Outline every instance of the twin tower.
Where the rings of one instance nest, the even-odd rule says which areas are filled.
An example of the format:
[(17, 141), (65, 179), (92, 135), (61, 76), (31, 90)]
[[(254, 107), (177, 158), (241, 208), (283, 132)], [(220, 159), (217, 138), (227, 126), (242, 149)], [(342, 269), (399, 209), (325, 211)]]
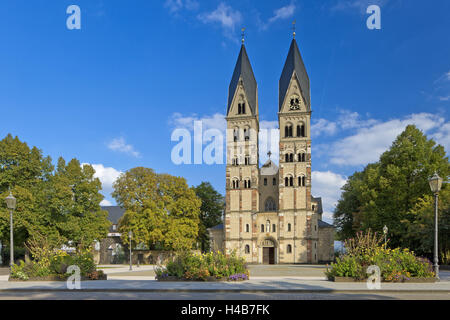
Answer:
[(280, 131), (279, 150), (279, 167), (270, 159), (260, 168), (258, 149), (259, 116), (258, 105), (258, 88), (245, 46), (242, 44), (229, 87), (227, 110), (226, 206), (223, 225), (210, 229), (212, 250), (222, 250), (229, 254), (234, 250), (248, 262), (269, 264), (284, 263), (316, 263), (320, 261), (329, 261), (333, 259), (333, 227), (322, 221), (322, 207), (321, 198), (314, 198), (311, 194), (311, 143), (310, 120), (311, 116), (310, 93), (310, 82), (296, 40), (293, 38), (279, 82), (278, 118)]

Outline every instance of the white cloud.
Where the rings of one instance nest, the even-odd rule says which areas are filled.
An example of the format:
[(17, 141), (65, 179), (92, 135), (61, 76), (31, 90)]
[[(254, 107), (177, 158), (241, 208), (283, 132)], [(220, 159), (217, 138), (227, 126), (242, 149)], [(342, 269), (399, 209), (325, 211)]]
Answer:
[(323, 220), (330, 223), (333, 221), (332, 217), (334, 209), (339, 199), (341, 194), (341, 190), (342, 186), (346, 183), (347, 178), (335, 172), (327, 171), (313, 171), (311, 179), (312, 179), (312, 192), (313, 196), (322, 198), (323, 212)]
[(336, 132), (337, 128), (336, 123), (334, 122), (329, 121), (325, 119), (321, 118), (314, 122), (311, 126), (311, 133), (312, 137), (316, 137), (322, 135), (320, 134), (330, 135), (334, 134)]
[(440, 96), (437, 98), (441, 101), (449, 101), (450, 99), (450, 95), (448, 96)]
[(274, 13), (274, 15), (269, 19), (269, 23), (276, 22), (274, 21), (285, 19), (292, 17), (294, 13), (296, 8), (294, 4), (292, 2), (291, 4), (280, 8), (275, 10)]
[(199, 7), (199, 3), (197, 1), (193, 0), (167, 0), (164, 4), (165, 7), (168, 8), (170, 13), (176, 13), (183, 9), (190, 10), (195, 10)]
[(352, 166), (359, 165), (365, 165), (371, 162), (377, 161), (382, 153), (387, 150), (395, 139), (405, 128), (409, 124), (413, 124), (426, 133), (431, 130), (438, 130), (438, 133), (444, 133), (437, 139), (445, 140), (444, 132), (441, 126), (445, 120), (439, 116), (427, 113), (421, 113), (419, 114), (413, 114), (408, 116), (403, 119), (395, 119), (384, 122), (373, 121), (373, 124), (368, 126), (359, 128), (355, 134), (344, 138), (335, 142), (331, 147), (331, 153), (333, 156), (330, 160), (331, 163), (341, 165), (348, 165)]
[(205, 23), (219, 23), (226, 35), (229, 35), (229, 32), (233, 31), (236, 25), (240, 24), (242, 20), (242, 14), (237, 10), (235, 10), (230, 6), (222, 2), (218, 6), (214, 11), (207, 13), (199, 14), (198, 17), (199, 20)]
[(273, 16), (269, 18), (267, 22), (263, 22), (260, 17), (259, 12), (256, 16), (258, 26), (260, 30), (265, 30), (273, 23), (279, 20), (282, 20), (290, 18), (294, 15), (296, 8), (295, 4), (292, 3), (288, 5), (277, 9), (273, 11)]
[(112, 204), (111, 202), (105, 199), (101, 201), (100, 204), (102, 206), (111, 206)]
[(121, 138), (116, 138), (111, 141), (108, 145), (108, 148), (111, 150), (120, 152), (125, 153), (137, 158), (140, 157), (140, 153), (134, 149), (134, 148), (131, 144), (127, 144), (124, 138), (120, 137)]
[(89, 164), (94, 168), (95, 172), (94, 177), (99, 178), (102, 184), (102, 188), (104, 193), (109, 194), (113, 191), (113, 187), (112, 186), (113, 184), (120, 175), (122, 172), (112, 167), (106, 167), (102, 164)]
[(216, 113), (211, 116), (207, 116), (199, 117), (196, 113), (189, 116), (184, 116), (180, 113), (174, 113), (169, 120), (169, 124), (177, 128), (185, 128), (189, 130), (193, 130), (194, 126), (194, 121), (201, 121), (202, 123), (203, 130), (212, 129), (217, 129), (225, 133), (227, 125), (224, 114)]

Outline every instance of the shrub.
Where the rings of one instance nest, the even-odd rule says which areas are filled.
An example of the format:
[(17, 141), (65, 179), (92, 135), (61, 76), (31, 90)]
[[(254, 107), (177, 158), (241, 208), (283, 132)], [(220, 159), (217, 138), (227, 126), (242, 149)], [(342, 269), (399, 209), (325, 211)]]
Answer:
[(392, 281), (396, 282), (410, 279), (412, 277), (434, 277), (434, 272), (431, 264), (427, 259), (416, 257), (413, 252), (406, 249), (385, 249), (381, 244), (381, 240), (376, 233), (372, 234), (369, 230), (366, 234), (358, 233), (356, 237), (345, 241), (346, 253), (337, 258), (335, 263), (331, 263), (331, 269), (327, 268), (326, 275), (331, 280), (337, 277), (350, 277), (360, 280), (367, 279), (368, 275), (366, 272), (368, 266), (372, 265), (376, 265), (380, 268), (381, 278), (385, 281)]
[(155, 272), (158, 279), (161, 279), (168, 276), (174, 276), (180, 279), (197, 280), (205, 280), (209, 277), (213, 277), (218, 279), (225, 278), (232, 280), (228, 277), (235, 275), (240, 275), (244, 274), (247, 280), (250, 277), (244, 259), (237, 257), (235, 252), (232, 252), (228, 257), (220, 252), (214, 253), (212, 252), (204, 254), (194, 254), (190, 252), (182, 252), (177, 255), (173, 261), (167, 263), (166, 267), (155, 268)]

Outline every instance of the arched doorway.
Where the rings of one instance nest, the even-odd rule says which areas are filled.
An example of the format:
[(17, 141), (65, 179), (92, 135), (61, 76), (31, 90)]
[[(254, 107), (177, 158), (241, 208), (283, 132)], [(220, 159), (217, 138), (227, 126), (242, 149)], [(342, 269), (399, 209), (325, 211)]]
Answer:
[(263, 264), (275, 264), (275, 245), (273, 241), (269, 239), (265, 239), (261, 244), (262, 248), (263, 259), (262, 260)]

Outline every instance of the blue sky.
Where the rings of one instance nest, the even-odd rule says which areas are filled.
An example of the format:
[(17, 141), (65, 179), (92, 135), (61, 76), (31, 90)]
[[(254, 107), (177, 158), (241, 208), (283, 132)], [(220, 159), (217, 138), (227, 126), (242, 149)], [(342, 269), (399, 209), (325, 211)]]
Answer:
[[(176, 127), (191, 128), (193, 120), (203, 120), (204, 127), (223, 129), (228, 87), (239, 50), (241, 27), (246, 26), (246, 46), (258, 85), (260, 118), (263, 128), (277, 128), (278, 82), (292, 37), (291, 22), (296, 19), (296, 37), (311, 81), (313, 195), (323, 197), (326, 221), (330, 221), (331, 213), (345, 179), (355, 171), (376, 160), (408, 123), (413, 123), (450, 150), (450, 125), (448, 112), (450, 103), (450, 1), (380, 0), (280, 1), (225, 1), (173, 0), (165, 1), (71, 0), (45, 1), (5, 0), (0, 3), (0, 108), (2, 116), (1, 136), (11, 133), (30, 145), (37, 146), (56, 161), (57, 157), (78, 158), (81, 162), (93, 164), (104, 185), (106, 201), (114, 203), (109, 194), (112, 183), (119, 173), (136, 166), (150, 167), (158, 171), (186, 177), (191, 186), (207, 180), (224, 194), (225, 165), (175, 165), (171, 160), (171, 151), (177, 142), (171, 142), (171, 134)], [(381, 7), (381, 30), (368, 30), (366, 7), (375, 3)], [(81, 30), (67, 30), (67, 7), (74, 4), (81, 8)]]

